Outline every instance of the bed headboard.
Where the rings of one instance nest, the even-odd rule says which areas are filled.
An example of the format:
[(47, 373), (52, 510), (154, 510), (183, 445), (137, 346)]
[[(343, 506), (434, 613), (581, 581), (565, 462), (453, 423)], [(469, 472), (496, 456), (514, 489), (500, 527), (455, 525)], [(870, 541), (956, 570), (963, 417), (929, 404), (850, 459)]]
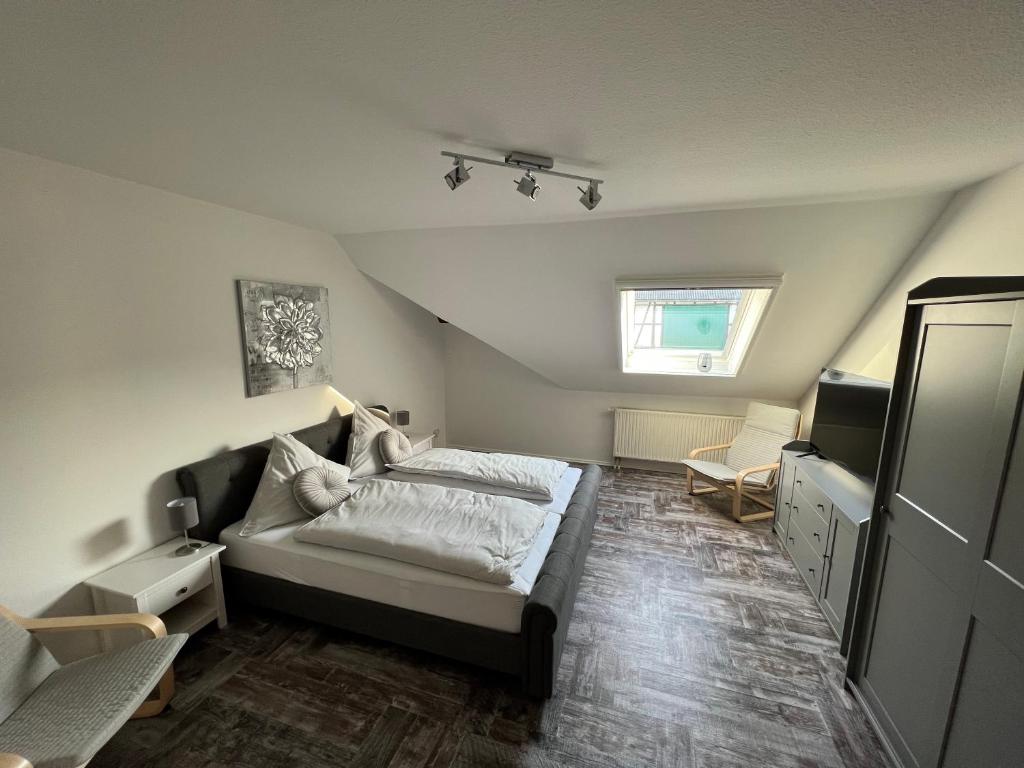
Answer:
[[(255, 493), (268, 457), (272, 441), (268, 440), (220, 454), (185, 466), (177, 471), (178, 483), (184, 495), (196, 497), (200, 523), (190, 532), (201, 540), (216, 542), (221, 530), (244, 517)], [(345, 415), (292, 433), (294, 437), (318, 454), (338, 463), (345, 462), (352, 421), (352, 415)]]

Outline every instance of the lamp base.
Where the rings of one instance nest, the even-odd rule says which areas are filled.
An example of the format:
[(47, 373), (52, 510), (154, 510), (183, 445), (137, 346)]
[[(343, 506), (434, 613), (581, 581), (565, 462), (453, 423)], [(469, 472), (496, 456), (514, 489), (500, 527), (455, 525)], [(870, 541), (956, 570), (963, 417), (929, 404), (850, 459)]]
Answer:
[(194, 542), (183, 545), (174, 551), (175, 556), (184, 556), (192, 554), (198, 550), (203, 548), (205, 544), (197, 542)]

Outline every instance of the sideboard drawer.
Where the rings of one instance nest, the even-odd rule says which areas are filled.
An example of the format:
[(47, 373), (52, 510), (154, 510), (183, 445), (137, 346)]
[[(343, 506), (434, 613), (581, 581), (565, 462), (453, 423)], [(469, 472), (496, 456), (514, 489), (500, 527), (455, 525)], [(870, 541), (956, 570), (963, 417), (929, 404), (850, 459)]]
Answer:
[(802, 532), (791, 525), (787, 537), (787, 548), (798, 570), (811, 590), (816, 599), (819, 595), (822, 577), (823, 561), (821, 555), (817, 553), (804, 536)]
[(831, 500), (808, 476), (802, 467), (797, 466), (795, 476), (795, 491), (803, 494), (805, 501), (810, 503), (810, 510), (816, 513), (827, 526), (831, 518)]
[(815, 507), (804, 495), (800, 490), (794, 492), (791, 507), (790, 529), (797, 526), (804, 536), (821, 558), (825, 555), (830, 520), (823, 520)]
[(211, 567), (208, 561), (204, 560), (192, 567), (182, 571), (173, 577), (155, 586), (142, 595), (140, 602), (145, 605), (148, 612), (159, 615), (163, 613), (212, 583)]

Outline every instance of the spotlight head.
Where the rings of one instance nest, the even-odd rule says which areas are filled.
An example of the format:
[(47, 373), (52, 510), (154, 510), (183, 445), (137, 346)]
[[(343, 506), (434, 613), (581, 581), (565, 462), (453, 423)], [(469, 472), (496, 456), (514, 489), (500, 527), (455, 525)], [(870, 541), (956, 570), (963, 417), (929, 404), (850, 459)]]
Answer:
[(598, 205), (602, 198), (598, 190), (598, 184), (591, 180), (586, 190), (581, 187), (577, 187), (582, 194), (579, 200), (582, 205), (589, 210), (593, 210)]
[(531, 200), (535, 200), (537, 195), (541, 188), (536, 182), (530, 171), (527, 171), (517, 183), (517, 191), (526, 196)]
[(453, 191), (464, 183), (470, 179), (469, 169), (465, 167), (463, 158), (457, 158), (454, 162), (454, 168), (443, 177), (449, 188)]

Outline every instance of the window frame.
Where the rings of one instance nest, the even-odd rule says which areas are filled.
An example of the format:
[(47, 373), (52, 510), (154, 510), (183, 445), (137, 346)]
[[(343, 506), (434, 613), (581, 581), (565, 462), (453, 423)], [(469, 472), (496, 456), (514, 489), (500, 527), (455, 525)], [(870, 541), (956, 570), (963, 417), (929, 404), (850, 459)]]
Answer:
[[(777, 292), (782, 283), (782, 276), (707, 276), (703, 277), (619, 277), (615, 282), (616, 301), (618, 306), (618, 332), (617, 353), (619, 370), (624, 373), (638, 375), (689, 376), (721, 378), (735, 378), (741, 374)], [(696, 360), (700, 352), (689, 351), (685, 353), (673, 354), (665, 348), (632, 347), (633, 355), (627, 354), (630, 348), (628, 336), (633, 324), (627, 321), (627, 313), (635, 312), (635, 303), (626, 302), (627, 291), (654, 290), (696, 290), (701, 289), (767, 290), (762, 299), (757, 300), (759, 307), (754, 307), (750, 293), (745, 293), (739, 304), (734, 322), (736, 332), (728, 335), (725, 350), (720, 352), (710, 351), (714, 365), (710, 372), (702, 372), (696, 369)], [(655, 354), (661, 359), (676, 357), (681, 366), (693, 362), (693, 370), (653, 370), (654, 366), (627, 366), (627, 358), (635, 361), (638, 351), (653, 359)], [(729, 368), (729, 360), (742, 342), (740, 358), (734, 369)], [(753, 309), (759, 313), (752, 323), (743, 321)]]

